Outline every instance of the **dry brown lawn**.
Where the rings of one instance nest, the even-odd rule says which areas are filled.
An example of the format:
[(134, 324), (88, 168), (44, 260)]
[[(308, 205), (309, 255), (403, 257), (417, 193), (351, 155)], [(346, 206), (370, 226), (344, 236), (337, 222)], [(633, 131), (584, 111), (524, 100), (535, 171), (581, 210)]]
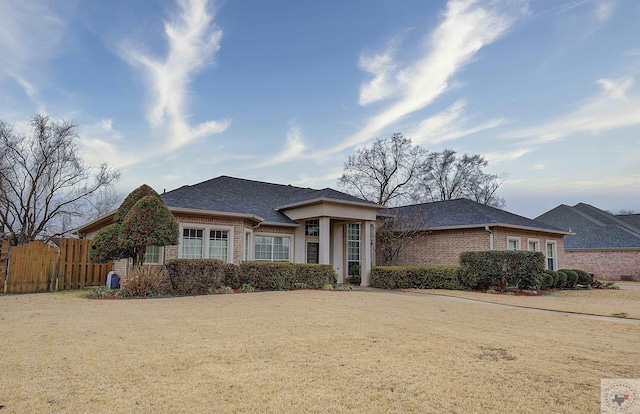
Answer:
[(310, 412), (353, 413), (411, 412), (444, 413), (599, 413), (600, 378), (636, 378), (640, 376), (640, 321), (622, 319), (599, 320), (504, 307), (440, 296), (378, 292), (294, 291), (140, 300), (89, 300), (70, 293), (0, 296), (0, 405), (5, 406), (1, 413), (48, 412), (168, 412), (252, 412), (287, 413)]
[(582, 290), (572, 290), (554, 291), (548, 295), (536, 296), (511, 296), (500, 294), (490, 294), (478, 292), (463, 291), (407, 289), (407, 292), (423, 293), (434, 295), (443, 295), (494, 303), (516, 306), (565, 312), (582, 313), (595, 315), (625, 317), (632, 319), (640, 319), (640, 289), (632, 289), (610, 290), (604, 289)]

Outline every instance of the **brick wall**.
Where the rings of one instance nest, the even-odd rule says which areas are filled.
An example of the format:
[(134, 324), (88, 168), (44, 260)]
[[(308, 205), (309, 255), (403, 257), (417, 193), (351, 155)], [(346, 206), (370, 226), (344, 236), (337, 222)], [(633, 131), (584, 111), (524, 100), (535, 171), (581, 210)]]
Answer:
[(564, 249), (564, 237), (562, 236), (548, 233), (506, 228), (496, 227), (492, 229), (494, 236), (494, 250), (506, 250), (509, 238), (520, 238), (520, 250), (528, 250), (528, 240), (539, 240), (539, 249), (546, 256), (546, 246), (547, 242), (556, 242), (556, 257), (557, 269), (563, 268), (567, 268)]
[[(490, 250), (490, 234), (483, 228), (448, 230), (420, 233), (401, 253), (397, 265), (434, 265), (459, 266), (459, 255), (465, 251), (481, 251)], [(506, 250), (508, 237), (520, 238), (520, 250), (528, 250), (528, 239), (538, 239), (540, 250), (545, 254), (546, 241), (555, 241), (557, 246), (557, 261), (559, 268), (563, 267), (564, 257), (564, 237), (546, 233), (497, 227), (493, 227), (494, 250)]]
[(594, 273), (597, 279), (606, 280), (620, 280), (621, 276), (631, 275), (635, 280), (640, 280), (640, 250), (565, 250), (566, 268), (572, 268), (579, 269)]
[(462, 251), (468, 251), (489, 250), (489, 233), (482, 228), (473, 229), (450, 230), (421, 233), (401, 252), (398, 261), (397, 265), (432, 265), (455, 266), (459, 265), (459, 256)]

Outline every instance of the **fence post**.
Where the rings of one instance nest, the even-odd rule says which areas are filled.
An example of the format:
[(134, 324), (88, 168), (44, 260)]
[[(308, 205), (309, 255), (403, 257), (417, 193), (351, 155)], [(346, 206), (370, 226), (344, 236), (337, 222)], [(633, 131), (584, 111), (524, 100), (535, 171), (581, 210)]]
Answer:
[(2, 252), (6, 250), (6, 261), (5, 274), (3, 275), (2, 276), (4, 280), (3, 293), (6, 294), (8, 289), (9, 275), (10, 253), (11, 246), (10, 245), (8, 240), (3, 240), (0, 244), (0, 260), (1, 258)]

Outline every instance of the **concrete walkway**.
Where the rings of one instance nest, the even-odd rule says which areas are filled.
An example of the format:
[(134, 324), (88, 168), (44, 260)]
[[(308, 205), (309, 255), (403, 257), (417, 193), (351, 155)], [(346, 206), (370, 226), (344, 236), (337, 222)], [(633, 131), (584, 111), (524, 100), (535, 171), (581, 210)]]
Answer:
[[(573, 317), (617, 323), (640, 324), (640, 320), (636, 319), (617, 318), (617, 317), (581, 313), (550, 310), (520, 306), (501, 304), (485, 301), (437, 294), (423, 293), (405, 292), (394, 290), (380, 289), (368, 287), (354, 287), (354, 291), (359, 291), (386, 294), (392, 294), (410, 296), (420, 296), (432, 299), (446, 301), (468, 302), (490, 306), (495, 306), (510, 309), (515, 309), (541, 313), (569, 316)], [(640, 288), (639, 286), (630, 288)]]

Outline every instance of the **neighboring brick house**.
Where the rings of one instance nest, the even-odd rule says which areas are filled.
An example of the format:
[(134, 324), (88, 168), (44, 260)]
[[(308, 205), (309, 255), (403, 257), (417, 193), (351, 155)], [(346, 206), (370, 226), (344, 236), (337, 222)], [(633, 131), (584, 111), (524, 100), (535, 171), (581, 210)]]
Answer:
[[(178, 246), (148, 247), (144, 262), (151, 264), (160, 264), (176, 258), (214, 258), (237, 264), (245, 260), (288, 261), (299, 263), (332, 264), (339, 277), (338, 282), (343, 282), (351, 266), (360, 265), (363, 286), (367, 286), (373, 257), (372, 242), (375, 230), (376, 212), (381, 206), (329, 188), (318, 190), (222, 176), (193, 185), (187, 185), (160, 195), (179, 223), (180, 237)], [(113, 222), (115, 211), (78, 229), (78, 234), (85, 238), (91, 238), (103, 227)], [(124, 275), (128, 273), (129, 261), (115, 262), (114, 271)]]
[(451, 200), (393, 208), (381, 211), (380, 215), (391, 215), (396, 217), (396, 230), (416, 232), (411, 240), (400, 253), (396, 265), (434, 265), (455, 266), (459, 265), (459, 256), (464, 251), (515, 250), (541, 251), (545, 256), (546, 267), (555, 270), (564, 267), (564, 236), (572, 234), (560, 228), (466, 199)]
[(640, 214), (614, 215), (585, 203), (580, 203), (573, 206), (561, 205), (539, 216), (536, 220), (567, 229), (576, 234), (565, 237), (565, 259), (569, 268), (578, 268), (594, 273), (597, 278), (612, 280), (617, 280), (627, 277), (640, 280)]

